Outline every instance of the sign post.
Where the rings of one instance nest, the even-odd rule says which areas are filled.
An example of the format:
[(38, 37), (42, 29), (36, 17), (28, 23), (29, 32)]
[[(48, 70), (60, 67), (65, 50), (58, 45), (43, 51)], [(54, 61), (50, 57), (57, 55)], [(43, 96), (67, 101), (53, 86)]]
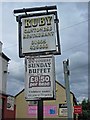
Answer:
[(43, 100), (39, 100), (38, 103), (38, 120), (43, 120)]
[[(19, 57), (21, 58), (25, 57), (25, 97), (27, 101), (34, 100), (38, 100), (38, 120), (43, 120), (43, 100), (48, 99), (55, 99), (55, 70), (54, 56), (52, 55), (60, 55), (61, 53), (60, 49), (59, 32), (58, 25), (59, 21), (57, 15), (57, 7), (55, 6), (46, 6), (44, 7), (26, 8), (15, 10), (13, 11), (16, 16), (16, 20), (18, 23), (18, 29), (19, 35), (18, 33), (19, 43)], [(24, 14), (19, 14), (18, 16), (18, 13), (26, 13)]]

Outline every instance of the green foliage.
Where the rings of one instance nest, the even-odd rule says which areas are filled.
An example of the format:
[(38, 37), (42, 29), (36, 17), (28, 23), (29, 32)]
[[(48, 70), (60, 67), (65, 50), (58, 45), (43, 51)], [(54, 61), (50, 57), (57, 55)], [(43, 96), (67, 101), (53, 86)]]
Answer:
[(80, 105), (82, 105), (82, 113), (83, 114), (79, 115), (79, 120), (90, 120), (90, 101), (85, 99), (84, 99)]

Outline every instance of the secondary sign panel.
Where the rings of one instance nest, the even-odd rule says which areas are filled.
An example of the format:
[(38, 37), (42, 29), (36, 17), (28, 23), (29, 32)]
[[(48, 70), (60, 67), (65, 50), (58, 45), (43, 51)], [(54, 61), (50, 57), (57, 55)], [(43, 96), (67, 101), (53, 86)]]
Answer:
[[(43, 113), (45, 117), (48, 116), (49, 117), (53, 116), (54, 117), (58, 115), (57, 106), (55, 105), (44, 105), (43, 108)], [(37, 116), (37, 112), (38, 108), (37, 107), (39, 106), (35, 105), (31, 105), (29, 106), (28, 107), (28, 115), (32, 116), (33, 117)]]
[(62, 103), (64, 104), (59, 104), (59, 116), (63, 116), (62, 117), (68, 116), (67, 105), (68, 104)]
[(55, 96), (55, 65), (54, 56), (46, 56), (42, 57), (44, 56), (40, 57), (39, 56), (37, 57), (25, 57), (25, 67), (26, 65), (25, 69), (26, 73), (25, 71), (26, 74), (25, 79), (26, 77), (25, 82), (25, 96), (26, 100), (37, 100), (43, 98), (54, 98)]
[(55, 29), (54, 14), (52, 14), (50, 15), (37, 16), (33, 17), (22, 18), (22, 53), (24, 54), (29, 53), (44, 52), (52, 51), (56, 51), (56, 38), (55, 33), (56, 33)]
[(13, 112), (14, 108), (14, 97), (8, 96), (7, 99), (7, 108), (8, 110), (12, 110)]
[(74, 114), (82, 114), (82, 106), (78, 105), (76, 106), (74, 106)]

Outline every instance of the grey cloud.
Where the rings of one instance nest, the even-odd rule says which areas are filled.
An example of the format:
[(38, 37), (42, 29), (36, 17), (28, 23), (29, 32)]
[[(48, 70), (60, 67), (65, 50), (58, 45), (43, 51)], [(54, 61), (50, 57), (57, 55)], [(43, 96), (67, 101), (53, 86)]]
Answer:
[(73, 69), (73, 68), (81, 66), (82, 67), (83, 66), (87, 67), (88, 65), (88, 57), (86, 53), (82, 52), (77, 52), (73, 54), (70, 56), (70, 58), (71, 62), (70, 60), (71, 69)]
[(80, 12), (80, 16), (85, 19), (88, 19), (88, 2), (79, 2), (81, 3), (76, 3), (76, 7), (79, 11)]
[(20, 82), (24, 81), (25, 77), (25, 72), (23, 68), (19, 69), (18, 67), (19, 70), (16, 71), (12, 70), (14, 71), (11, 70), (9, 74), (9, 80), (10, 78), (13, 79), (13, 78), (16, 79), (18, 81), (22, 81)]
[[(24, 83), (16, 80), (17, 79), (11, 78), (12, 79), (7, 82), (7, 93), (13, 95), (15, 95), (21, 91), (24, 87)], [(12, 89), (12, 93), (11, 91)]]
[(88, 9), (88, 2), (79, 2), (81, 3), (76, 3), (76, 6), (78, 10), (85, 11)]
[(74, 54), (70, 57), (70, 64), (71, 78), (71, 83), (75, 83), (76, 81), (76, 83), (85, 82), (88, 80), (88, 76), (87, 78), (88, 74), (88, 59), (86, 54), (82, 52), (78, 52)]
[(88, 85), (87, 84), (89, 83), (85, 82), (87, 83), (83, 82), (80, 82), (82, 83), (77, 84), (79, 83), (75, 83), (70, 86), (72, 86), (71, 89), (73, 88), (73, 90), (75, 94), (77, 97), (82, 96), (83, 97), (84, 96), (88, 96)]
[(20, 82), (24, 81), (25, 75), (25, 71), (24, 67), (25, 69), (24, 62), (25, 61), (18, 61), (18, 62), (14, 60), (11, 60), (10, 64), (9, 65), (9, 73), (8, 80), (11, 79), (16, 79), (18, 81), (22, 81)]

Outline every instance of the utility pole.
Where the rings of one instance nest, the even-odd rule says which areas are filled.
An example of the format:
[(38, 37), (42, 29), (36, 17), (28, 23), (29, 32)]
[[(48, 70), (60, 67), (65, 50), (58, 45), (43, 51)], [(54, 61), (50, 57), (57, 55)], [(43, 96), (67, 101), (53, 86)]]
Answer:
[(68, 68), (69, 66), (69, 60), (68, 59), (64, 61), (63, 60), (63, 65), (64, 73), (64, 77), (66, 90), (66, 99), (68, 112), (68, 120), (72, 118), (73, 118), (72, 115), (72, 108), (71, 101), (70, 92), (69, 79), (69, 73), (70, 73)]

